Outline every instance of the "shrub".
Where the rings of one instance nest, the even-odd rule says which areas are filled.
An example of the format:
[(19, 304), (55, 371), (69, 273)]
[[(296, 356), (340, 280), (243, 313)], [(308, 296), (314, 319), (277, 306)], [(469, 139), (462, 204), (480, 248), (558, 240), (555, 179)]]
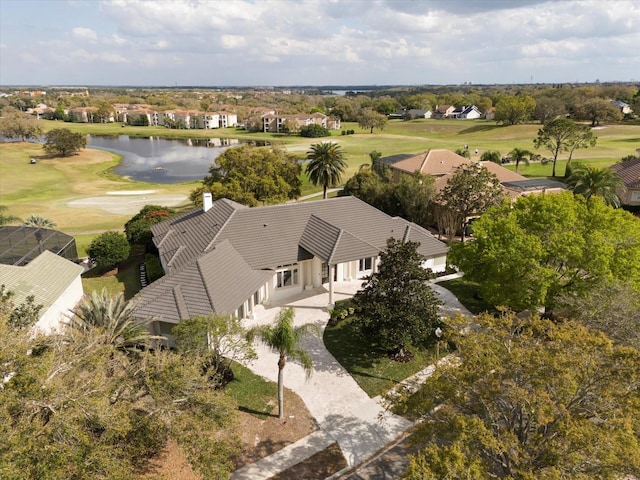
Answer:
[(98, 267), (110, 267), (114, 266), (128, 258), (130, 251), (130, 246), (124, 233), (113, 231), (107, 231), (95, 238), (89, 246), (88, 253), (90, 260), (96, 263)]
[(330, 133), (328, 129), (320, 125), (314, 124), (304, 126), (300, 128), (300, 136), (310, 138), (314, 138), (330, 136)]

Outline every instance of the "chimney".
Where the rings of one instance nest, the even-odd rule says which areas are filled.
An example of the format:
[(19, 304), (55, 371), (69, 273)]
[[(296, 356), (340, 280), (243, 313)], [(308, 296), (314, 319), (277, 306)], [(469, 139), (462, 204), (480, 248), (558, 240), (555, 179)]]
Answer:
[(212, 194), (209, 192), (204, 192), (203, 195), (203, 211), (206, 212), (213, 206)]

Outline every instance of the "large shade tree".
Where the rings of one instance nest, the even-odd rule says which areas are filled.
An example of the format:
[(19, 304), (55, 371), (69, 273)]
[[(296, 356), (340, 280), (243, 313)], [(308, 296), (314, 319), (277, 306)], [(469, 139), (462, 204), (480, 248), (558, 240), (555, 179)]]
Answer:
[(71, 130), (64, 128), (54, 129), (46, 133), (43, 148), (46, 152), (52, 155), (57, 155), (62, 157), (66, 157), (74, 154), (83, 148), (85, 148), (87, 143), (86, 135), (78, 132), (72, 132)]
[(502, 202), (505, 197), (504, 191), (497, 176), (478, 163), (471, 163), (458, 167), (438, 196), (438, 204), (455, 212), (455, 217), (461, 220), (462, 241), (464, 242), (466, 225), (470, 217), (482, 215), (489, 207), (497, 205)]
[(299, 197), (301, 183), (299, 178), (300, 166), (297, 157), (287, 153), (282, 148), (242, 146), (229, 149), (216, 158), (216, 162), (209, 168), (209, 175), (204, 178), (202, 185), (191, 192), (190, 198), (195, 205), (202, 205), (202, 192), (211, 192), (214, 200), (226, 198), (248, 206), (256, 206), (260, 204), (269, 204), (280, 203)]
[(595, 138), (589, 128), (576, 124), (573, 120), (565, 118), (557, 118), (546, 123), (538, 132), (538, 136), (534, 141), (534, 145), (536, 149), (545, 148), (553, 155), (553, 160), (552, 176), (556, 177), (556, 166), (559, 154), (563, 152), (570, 151), (570, 159), (577, 148), (584, 148), (595, 145)]
[(423, 266), (424, 258), (418, 251), (419, 244), (412, 242), (404, 242), (392, 238), (387, 241), (387, 247), (380, 255), (380, 262), (375, 273), (368, 277), (362, 289), (355, 294), (354, 299), (359, 321), (359, 327), (365, 336), (387, 349), (399, 361), (408, 361), (413, 357), (409, 349), (411, 344), (418, 345), (433, 341), (435, 329), (439, 326), (439, 300), (427, 281), (431, 275)]
[(521, 95), (504, 95), (497, 103), (495, 107), (495, 118), (496, 122), (506, 125), (515, 125), (527, 121), (533, 114), (537, 102), (532, 97), (525, 95), (519, 96)]
[(41, 133), (41, 129), (39, 121), (34, 117), (15, 108), (11, 107), (6, 107), (2, 109), (2, 114), (0, 117), (0, 138), (17, 139), (24, 142), (31, 139), (37, 139)]
[(554, 479), (567, 478), (584, 480), (593, 479), (636, 478), (640, 473), (640, 353), (633, 348), (612, 346), (611, 341), (601, 333), (590, 331), (575, 322), (557, 324), (536, 318), (519, 318), (510, 313), (496, 318), (485, 313), (476, 320), (480, 327), (470, 335), (455, 338), (457, 361), (441, 365), (413, 397), (403, 405), (412, 417), (424, 419), (414, 437), (421, 449), (411, 460), (404, 478), (412, 480), (503, 478), (513, 480)]
[(323, 198), (327, 198), (327, 188), (339, 184), (347, 166), (341, 146), (333, 142), (324, 142), (311, 145), (306, 157), (308, 161), (305, 170), (314, 185), (321, 185), (323, 188)]
[(565, 192), (551, 195), (534, 195), (519, 197), (515, 203), (501, 205), (488, 211), (474, 223), (475, 242), (453, 245), (449, 255), (449, 261), (464, 271), (467, 278), (479, 282), (482, 296), (489, 304), (507, 306), (515, 310), (534, 309), (544, 306), (547, 314), (553, 314), (557, 296), (565, 293), (580, 294), (586, 292), (602, 278), (625, 280), (640, 293), (640, 221), (627, 212), (610, 208), (600, 198), (594, 197), (588, 202), (582, 197)]
[(311, 356), (300, 346), (302, 339), (309, 334), (320, 336), (319, 328), (314, 324), (310, 323), (298, 326), (294, 325), (295, 310), (290, 306), (280, 311), (273, 325), (265, 325), (253, 328), (248, 332), (247, 339), (252, 340), (256, 337), (278, 355), (278, 393), (279, 419), (284, 418), (284, 369), (288, 359), (298, 363), (302, 366), (308, 379), (313, 371), (313, 364)]
[(369, 108), (365, 108), (358, 114), (357, 119), (358, 124), (361, 128), (370, 130), (370, 133), (373, 133), (374, 128), (381, 130), (383, 130), (388, 120), (386, 115), (379, 113), (374, 110)]

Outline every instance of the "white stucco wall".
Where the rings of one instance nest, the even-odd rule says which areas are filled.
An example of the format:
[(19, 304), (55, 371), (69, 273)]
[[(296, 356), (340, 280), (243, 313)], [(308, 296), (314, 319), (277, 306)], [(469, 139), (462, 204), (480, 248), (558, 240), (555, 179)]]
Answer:
[(429, 268), (435, 273), (444, 272), (446, 269), (446, 255), (442, 255), (444, 256), (429, 258), (422, 264), (423, 268)]
[(44, 333), (48, 334), (55, 330), (59, 330), (62, 325), (70, 315), (70, 311), (76, 306), (83, 296), (83, 289), (80, 275), (78, 275), (52, 305), (42, 314), (35, 327)]

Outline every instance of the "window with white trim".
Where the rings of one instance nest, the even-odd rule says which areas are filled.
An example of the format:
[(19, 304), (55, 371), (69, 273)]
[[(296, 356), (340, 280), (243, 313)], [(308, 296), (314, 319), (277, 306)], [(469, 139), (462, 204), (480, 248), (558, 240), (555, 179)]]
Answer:
[(368, 258), (361, 259), (359, 260), (359, 264), (358, 269), (360, 272), (370, 270), (372, 269), (373, 262), (372, 264), (373, 257), (366, 257)]
[(276, 270), (276, 288), (284, 288), (300, 284), (299, 283), (298, 266), (296, 265), (286, 265)]

